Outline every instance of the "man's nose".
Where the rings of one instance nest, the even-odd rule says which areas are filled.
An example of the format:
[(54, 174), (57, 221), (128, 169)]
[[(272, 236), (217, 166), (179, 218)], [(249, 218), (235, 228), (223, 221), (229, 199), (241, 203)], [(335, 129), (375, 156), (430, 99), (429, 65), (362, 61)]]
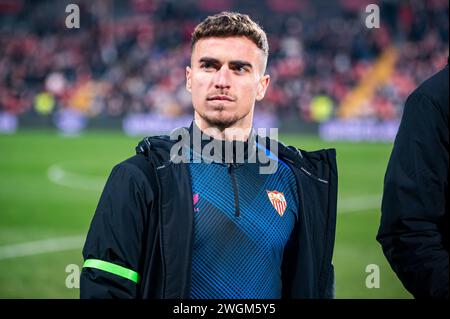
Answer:
[(229, 89), (231, 84), (230, 69), (225, 65), (223, 65), (216, 73), (214, 79), (214, 84), (216, 89)]

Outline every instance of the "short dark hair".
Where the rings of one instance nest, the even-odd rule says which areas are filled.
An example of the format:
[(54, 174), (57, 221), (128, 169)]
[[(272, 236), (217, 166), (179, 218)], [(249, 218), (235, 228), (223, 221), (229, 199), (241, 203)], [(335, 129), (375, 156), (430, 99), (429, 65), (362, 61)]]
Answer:
[(197, 26), (192, 34), (191, 47), (192, 49), (196, 42), (202, 38), (217, 37), (226, 37), (241, 36), (246, 37), (256, 44), (258, 48), (262, 50), (267, 58), (269, 51), (267, 36), (263, 29), (246, 14), (225, 11), (212, 16), (209, 16)]

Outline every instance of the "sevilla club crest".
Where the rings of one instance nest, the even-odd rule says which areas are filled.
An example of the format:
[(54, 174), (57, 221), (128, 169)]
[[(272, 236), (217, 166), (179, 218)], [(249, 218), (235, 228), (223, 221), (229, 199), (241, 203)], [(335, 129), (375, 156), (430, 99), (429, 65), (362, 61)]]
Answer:
[(267, 189), (267, 194), (270, 201), (272, 205), (281, 217), (284, 213), (287, 207), (287, 203), (284, 194), (280, 192), (276, 191), (268, 191)]

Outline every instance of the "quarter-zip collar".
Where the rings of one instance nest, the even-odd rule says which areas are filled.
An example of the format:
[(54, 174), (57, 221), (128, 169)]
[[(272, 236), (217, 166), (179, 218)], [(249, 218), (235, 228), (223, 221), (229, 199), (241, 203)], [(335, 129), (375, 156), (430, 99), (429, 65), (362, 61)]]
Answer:
[(254, 158), (257, 152), (257, 136), (253, 128), (247, 141), (229, 141), (216, 139), (206, 134), (198, 127), (193, 120), (189, 128), (190, 143), (189, 148), (191, 152), (191, 159), (201, 159), (202, 162), (206, 161), (218, 163), (226, 165), (227, 164), (233, 164), (237, 166), (249, 161), (249, 159)]

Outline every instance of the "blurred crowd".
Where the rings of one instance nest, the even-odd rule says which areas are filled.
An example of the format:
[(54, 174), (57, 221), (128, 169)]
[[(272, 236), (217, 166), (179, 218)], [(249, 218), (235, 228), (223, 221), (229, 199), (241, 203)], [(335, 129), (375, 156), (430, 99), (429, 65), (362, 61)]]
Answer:
[[(189, 64), (190, 50), (190, 36), (195, 25), (209, 15), (224, 10), (231, 10), (246, 13), (259, 22), (268, 34), (270, 49), (270, 57), (267, 72), (273, 77), (266, 98), (257, 105), (257, 112), (266, 112), (283, 117), (297, 116), (304, 121), (324, 121), (331, 117), (366, 117), (384, 120), (396, 119), (400, 116), (405, 98), (422, 81), (447, 63), (448, 53), (448, 1), (383, 1), (343, 0), (334, 2), (297, 0), (197, 0), (69, 1), (80, 6), (80, 28), (69, 29), (65, 26), (67, 1), (4, 1), (0, 2), (0, 111), (20, 115), (32, 113), (46, 115), (63, 108), (75, 109), (90, 117), (122, 117), (131, 113), (149, 113), (175, 117), (192, 113), (190, 96), (185, 89), (185, 66)], [(365, 6), (370, 3), (376, 3), (380, 9), (380, 28), (367, 29)], [(358, 87), (365, 92), (362, 100), (356, 104)], [(391, 52), (392, 59), (382, 59), (385, 52)], [(376, 70), (384, 70), (384, 76), (376, 76)], [(367, 77), (376, 79), (368, 84)], [(354, 106), (345, 105), (349, 99)]]

